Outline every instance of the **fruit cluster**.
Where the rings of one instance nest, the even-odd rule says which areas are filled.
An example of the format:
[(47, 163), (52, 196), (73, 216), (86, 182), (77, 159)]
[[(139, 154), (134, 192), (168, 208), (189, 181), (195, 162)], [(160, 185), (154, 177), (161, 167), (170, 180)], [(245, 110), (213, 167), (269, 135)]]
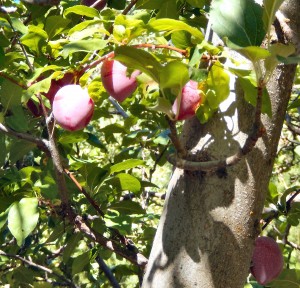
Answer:
[[(88, 124), (92, 117), (94, 109), (94, 103), (88, 94), (87, 90), (82, 88), (79, 84), (74, 84), (75, 80), (74, 74), (70, 73), (66, 73), (63, 78), (56, 80), (52, 80), (50, 88), (46, 96), (49, 100), (52, 106), (53, 114), (56, 121), (61, 127), (67, 130), (74, 131), (82, 129)], [(101, 70), (101, 78), (104, 87), (109, 94), (118, 101), (122, 102), (136, 90), (138, 85), (137, 77), (141, 72), (136, 70), (129, 74), (128, 68), (115, 59), (107, 59), (102, 63)], [(187, 82), (174, 102), (172, 108), (173, 120), (184, 120), (193, 117), (202, 100), (201, 94), (198, 88), (198, 83), (192, 80)], [(34, 115), (37, 114), (30, 100), (27, 107), (32, 111)]]

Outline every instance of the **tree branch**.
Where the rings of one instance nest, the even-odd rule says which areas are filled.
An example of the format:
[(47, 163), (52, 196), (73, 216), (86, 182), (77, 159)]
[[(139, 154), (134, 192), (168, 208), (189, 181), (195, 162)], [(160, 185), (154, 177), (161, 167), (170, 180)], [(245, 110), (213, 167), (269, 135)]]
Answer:
[(98, 205), (87, 192), (80, 184), (74, 176), (69, 170), (65, 168), (64, 171), (69, 177), (77, 187), (84, 195), (97, 212), (103, 217), (104, 217), (104, 213), (100, 208)]
[(58, 187), (58, 190), (61, 198), (62, 204), (62, 209), (67, 215), (72, 222), (73, 216), (73, 214), (69, 203), (68, 194), (65, 177), (64, 176), (64, 171), (60, 155), (58, 151), (54, 133), (55, 126), (54, 119), (52, 116), (49, 121), (47, 111), (40, 95), (38, 95), (38, 96), (46, 122), (47, 131), (49, 136), (49, 149), (54, 166), (54, 170)]
[(159, 49), (157, 48), (172, 50), (177, 52), (183, 55), (183, 56), (187, 56), (188, 55), (188, 51), (186, 50), (180, 49), (176, 47), (168, 45), (155, 44), (147, 43), (139, 43), (141, 44), (134, 45), (131, 47), (140, 48), (144, 48)]
[(89, 238), (94, 241), (98, 243), (105, 248), (108, 249), (128, 260), (132, 263), (138, 266), (143, 270), (148, 262), (148, 259), (144, 257), (141, 253), (130, 250), (126, 248), (121, 247), (119, 244), (108, 239), (95, 231), (86, 224), (80, 216), (76, 216), (75, 221), (76, 227), (82, 232)]
[(120, 285), (114, 276), (112, 272), (101, 257), (98, 255), (95, 259), (97, 262), (100, 268), (104, 273), (110, 282), (113, 288), (118, 288), (122, 287)]
[(36, 144), (42, 151), (49, 153), (49, 142), (48, 140), (32, 136), (31, 134), (17, 132), (6, 126), (1, 123), (0, 124), (0, 131), (7, 135), (11, 137), (15, 137), (22, 140)]

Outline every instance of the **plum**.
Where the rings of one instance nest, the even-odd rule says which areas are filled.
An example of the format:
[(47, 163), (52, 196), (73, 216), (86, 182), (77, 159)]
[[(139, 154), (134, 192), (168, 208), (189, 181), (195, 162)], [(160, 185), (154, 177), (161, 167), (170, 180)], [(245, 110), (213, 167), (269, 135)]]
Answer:
[(84, 89), (79, 85), (73, 84), (69, 84), (59, 89), (55, 95), (52, 104), (53, 114), (56, 121), (61, 127), (67, 130), (72, 131), (80, 130), (87, 126), (91, 119), (94, 111), (94, 102), (90, 97), (86, 89)]
[(123, 101), (135, 91), (137, 87), (137, 82), (136, 78), (140, 73), (140, 71), (136, 70), (128, 77), (127, 74), (127, 67), (122, 64), (116, 60), (110, 60), (108, 59), (103, 62), (101, 69), (101, 76), (103, 85), (107, 92), (114, 98), (121, 103)]
[(179, 109), (178, 107), (178, 97), (175, 101), (172, 107), (172, 110), (175, 115), (175, 120), (185, 120), (190, 118), (194, 116), (197, 109), (201, 103), (201, 97), (200, 92), (198, 89), (198, 82), (191, 80), (189, 80), (182, 89), (181, 94), (181, 100)]
[(278, 276), (281, 272), (283, 268), (284, 263), (282, 253), (278, 245), (275, 240), (269, 237), (262, 236), (257, 238), (255, 242), (255, 245), (252, 257), (252, 264), (250, 269), (252, 274), (255, 278), (259, 284), (264, 285), (270, 282)]

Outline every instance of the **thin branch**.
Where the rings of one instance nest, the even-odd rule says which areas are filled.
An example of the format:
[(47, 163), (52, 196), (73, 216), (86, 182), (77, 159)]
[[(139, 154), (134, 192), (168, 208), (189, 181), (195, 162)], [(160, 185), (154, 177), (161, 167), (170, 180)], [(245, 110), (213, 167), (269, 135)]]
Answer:
[(127, 7), (123, 10), (122, 14), (124, 15), (128, 14), (128, 13), (138, 1), (139, 0), (132, 0)]
[(176, 167), (186, 170), (195, 171), (216, 171), (222, 168), (228, 167), (236, 164), (246, 155), (251, 152), (255, 145), (258, 139), (265, 133), (265, 129), (261, 122), (261, 115), (262, 97), (264, 86), (262, 79), (259, 83), (257, 90), (257, 100), (254, 119), (252, 127), (252, 130), (248, 136), (242, 148), (240, 148), (238, 152), (224, 159), (218, 160), (209, 161), (201, 162), (190, 161), (183, 159), (184, 157), (181, 156), (182, 152), (181, 143), (177, 143), (178, 141), (178, 137), (175, 137), (175, 131), (171, 132), (170, 136), (173, 143), (178, 153), (178, 155), (171, 154), (168, 158), (168, 161)]
[(49, 136), (49, 149), (54, 166), (54, 170), (58, 187), (58, 190), (61, 198), (62, 204), (62, 210), (65, 211), (70, 220), (72, 221), (73, 214), (69, 203), (67, 187), (65, 178), (64, 173), (64, 171), (60, 155), (57, 146), (54, 133), (54, 125), (55, 125), (53, 117), (49, 120), (46, 108), (45, 108), (44, 104), (40, 95), (38, 95), (38, 96), (46, 122), (47, 131)]
[(24, 89), (25, 89), (29, 88), (24, 84), (21, 83), (17, 81), (18, 80), (12, 77), (13, 76), (8, 75), (2, 71), (0, 71), (0, 77), (4, 78), (10, 81), (16, 85)]
[(128, 260), (132, 263), (138, 266), (143, 270), (148, 262), (148, 259), (140, 253), (124, 248), (115, 242), (112, 241), (100, 234), (95, 231), (86, 224), (80, 216), (76, 216), (75, 221), (76, 227), (87, 236), (87, 237), (96, 242), (105, 248), (108, 249)]
[(26, 59), (27, 64), (29, 68), (33, 73), (34, 69), (32, 65), (29, 60), (27, 53), (23, 45), (20, 41), (18, 35), (17, 37), (17, 32), (13, 26), (13, 24), (11, 20), (9, 14), (6, 18), (6, 19), (10, 25), (17, 38), (17, 41), (20, 46), (23, 53)]
[(97, 212), (103, 217), (104, 217), (104, 213), (100, 208), (98, 205), (87, 192), (80, 184), (74, 176), (69, 170), (65, 168), (64, 171), (69, 177), (77, 187), (84, 195)]
[(176, 127), (176, 121), (171, 120), (167, 115), (166, 118), (166, 119), (169, 125), (170, 130), (169, 137), (171, 140), (177, 152), (177, 158), (185, 158), (187, 155), (187, 150), (183, 147), (178, 135)]
[(141, 44), (134, 45), (131, 47), (140, 48), (144, 48), (159, 49), (159, 48), (171, 50), (175, 51), (185, 56), (189, 55), (187, 50), (180, 49), (176, 47), (168, 45), (155, 44), (147, 43), (139, 43)]
[(101, 8), (103, 4), (104, 6), (106, 4), (107, 0), (99, 0), (95, 1), (90, 7), (95, 8), (97, 8), (95, 7), (99, 5)]
[(0, 131), (11, 137), (15, 137), (22, 140), (36, 144), (42, 151), (49, 153), (49, 142), (48, 140), (32, 136), (31, 134), (17, 132), (6, 126), (1, 123), (0, 124)]
[(144, 268), (148, 261), (143, 255), (119, 246), (118, 244), (108, 239), (95, 231), (86, 224), (80, 216), (75, 217), (75, 223), (78, 229), (91, 239), (95, 241), (101, 245), (102, 246), (110, 250), (128, 260), (132, 263), (142, 268)]
[[(277, 219), (280, 213), (279, 210), (273, 210), (271, 214), (265, 219), (264, 220), (264, 225), (262, 226), (262, 230), (263, 230), (270, 224), (272, 220)], [(300, 193), (300, 189), (298, 189), (286, 202), (286, 209), (285, 214), (287, 215), (289, 212), (291, 208), (291, 205), (294, 200)]]
[(70, 280), (48, 268), (41, 265), (35, 263), (22, 257), (21, 256), (12, 254), (6, 253), (0, 250), (0, 255), (3, 256), (10, 258), (13, 258), (19, 260), (23, 263), (28, 265), (32, 267), (43, 271), (47, 273), (52, 274), (57, 277), (61, 279), (67, 283), (72, 287), (77, 287), (77, 286), (73, 284)]
[(109, 268), (101, 257), (98, 255), (95, 259), (97, 262), (100, 268), (104, 273), (110, 282), (113, 288), (119, 288), (121, 287), (117, 280), (110, 269)]
[(121, 106), (112, 96), (109, 96), (109, 100), (116, 109), (118, 114), (120, 114), (124, 119), (125, 117), (125, 119), (129, 117), (128, 115)]
[(290, 241), (286, 241), (286, 244), (290, 246), (295, 249), (299, 250), (300, 252), (300, 246), (295, 243), (294, 243)]

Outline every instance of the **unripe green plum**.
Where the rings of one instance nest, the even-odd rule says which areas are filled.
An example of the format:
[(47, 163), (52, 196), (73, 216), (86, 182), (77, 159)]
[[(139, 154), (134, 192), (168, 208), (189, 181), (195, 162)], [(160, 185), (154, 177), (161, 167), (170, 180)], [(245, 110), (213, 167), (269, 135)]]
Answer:
[(283, 268), (284, 263), (282, 253), (278, 245), (275, 240), (269, 237), (262, 236), (264, 237), (258, 237), (255, 242), (255, 245), (252, 257), (252, 264), (250, 269), (252, 274), (255, 278), (259, 284), (264, 285), (270, 282), (278, 276), (281, 272)]
[(72, 131), (80, 130), (87, 126), (91, 119), (93, 114), (94, 108), (94, 103), (88, 94), (87, 89), (83, 89), (80, 85), (72, 84), (63, 87), (59, 89), (55, 96), (53, 100), (52, 107), (53, 114), (56, 121), (61, 127), (67, 130)]
[(198, 89), (198, 82), (191, 80), (190, 81), (186, 83), (184, 87), (182, 89), (180, 106), (178, 109), (178, 97), (175, 101), (172, 107), (172, 110), (175, 115), (175, 120), (185, 120), (193, 117), (202, 100), (200, 92)]
[(122, 64), (118, 61), (114, 60), (105, 60), (102, 65), (101, 70), (101, 76), (103, 85), (107, 92), (114, 98), (121, 103), (123, 101), (135, 91), (137, 87), (137, 82), (136, 78), (140, 73), (140, 71), (136, 70), (128, 77), (127, 74), (127, 67)]

